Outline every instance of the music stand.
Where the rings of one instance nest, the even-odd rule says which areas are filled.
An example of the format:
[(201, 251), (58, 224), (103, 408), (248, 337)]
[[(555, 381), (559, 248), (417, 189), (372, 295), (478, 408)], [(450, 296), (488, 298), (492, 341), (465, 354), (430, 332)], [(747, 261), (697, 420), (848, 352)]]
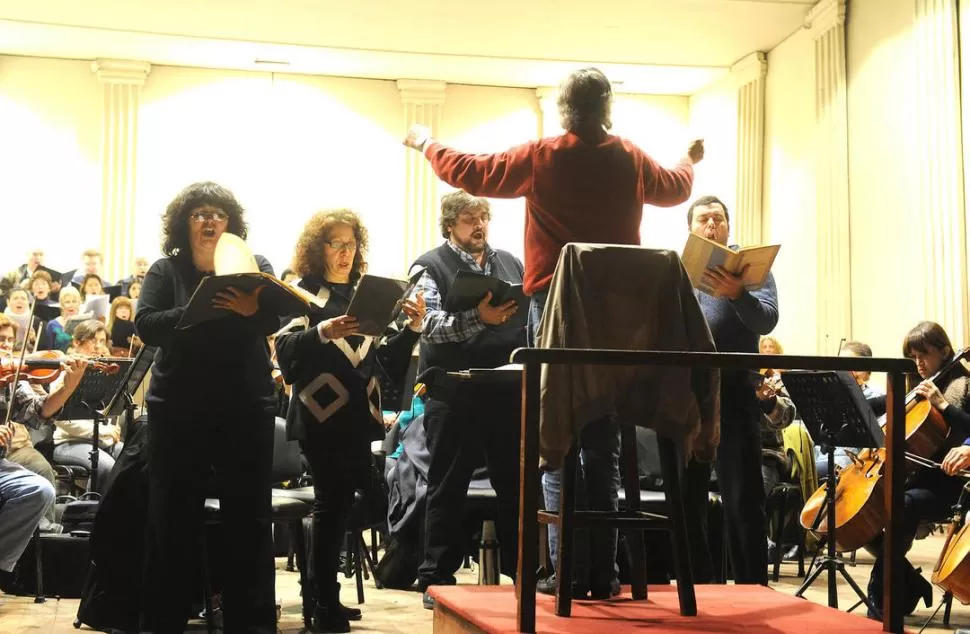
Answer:
[(827, 554), (821, 558), (794, 595), (800, 598), (823, 571), (828, 571), (828, 606), (838, 609), (838, 600), (835, 571), (842, 575), (867, 607), (873, 609), (867, 597), (845, 569), (844, 562), (836, 556), (836, 529), (835, 496), (838, 478), (835, 467), (834, 453), (836, 446), (877, 447), (884, 445), (884, 437), (873, 413), (854, 378), (847, 372), (788, 371), (781, 374), (782, 382), (813, 438), (821, 440), (820, 445), (827, 455), (828, 473), (824, 483), (825, 497), (811, 530), (817, 530), (824, 515), (829, 530), (826, 536)]
[(109, 361), (120, 366), (118, 373), (86, 372), (80, 383), (59, 414), (57, 420), (93, 419), (94, 423), (92, 431), (90, 459), (91, 466), (90, 477), (90, 489), (96, 492), (98, 488), (99, 440), (99, 428), (108, 418), (126, 414), (129, 428), (133, 414), (133, 401), (131, 395), (138, 389), (154, 359), (154, 347), (143, 346), (135, 358), (113, 358)]

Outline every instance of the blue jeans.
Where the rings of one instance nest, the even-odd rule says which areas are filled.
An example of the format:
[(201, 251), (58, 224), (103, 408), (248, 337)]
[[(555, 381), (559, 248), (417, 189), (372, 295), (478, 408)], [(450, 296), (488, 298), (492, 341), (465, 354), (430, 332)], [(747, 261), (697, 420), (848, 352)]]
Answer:
[(5, 459), (0, 459), (0, 570), (11, 571), (23, 553), (40, 521), (54, 501), (56, 491), (47, 479)]
[[(828, 457), (817, 444), (814, 448), (814, 456), (817, 470), (817, 474), (819, 481), (827, 477), (828, 471)], [(858, 454), (861, 449), (848, 447), (836, 447), (834, 453), (834, 461), (837, 468), (844, 468), (848, 466), (852, 463), (851, 459), (846, 452), (848, 450)]]
[[(613, 418), (591, 422), (585, 427), (579, 440), (580, 450), (576, 481), (577, 508), (606, 511), (618, 511), (620, 439), (619, 426)], [(574, 550), (574, 579), (580, 587), (607, 586), (618, 574), (616, 563), (617, 529), (594, 529), (589, 531), (577, 529)], [(535, 293), (531, 298), (527, 326), (527, 340), (530, 347), (536, 347), (538, 328), (549, 292), (545, 290)], [(558, 511), (560, 507), (561, 471), (545, 471), (541, 477), (545, 510)], [(558, 560), (558, 526), (548, 525), (549, 554), (554, 566)]]

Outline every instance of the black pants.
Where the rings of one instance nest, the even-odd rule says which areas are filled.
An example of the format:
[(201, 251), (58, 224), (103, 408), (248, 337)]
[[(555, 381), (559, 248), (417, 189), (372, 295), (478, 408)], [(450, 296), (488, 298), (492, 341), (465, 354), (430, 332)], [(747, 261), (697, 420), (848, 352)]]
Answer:
[(358, 485), (363, 486), (369, 464), (369, 456), (364, 438), (353, 440), (352, 429), (345, 423), (354, 423), (335, 417), (323, 423), (312, 422), (308, 426), (306, 437), (300, 444), (307, 461), (314, 488), (312, 551), (307, 577), (308, 587), (312, 588), (318, 605), (329, 608), (335, 607), (339, 600), (340, 583), (337, 579), (340, 553), (348, 525)]
[(157, 633), (184, 632), (191, 601), (201, 559), (204, 490), (214, 467), (216, 491), (220, 500), (222, 537), (212, 559), (220, 563), (223, 582), (222, 603), (226, 631), (245, 633), (276, 632), (275, 579), (271, 525), (271, 473), (274, 437), (274, 415), (255, 410), (188, 415), (169, 406), (149, 404), (149, 524), (155, 547), (150, 557), (144, 614), (145, 628)]
[(497, 531), (500, 547), (501, 573), (514, 577), (517, 564), (520, 412), (521, 388), (518, 383), (476, 384), (461, 382), (454, 392), (430, 394), (425, 408), (424, 421), (430, 457), (426, 503), (424, 560), (419, 569), (419, 587), (456, 584), (455, 576), (463, 557), (463, 510), (468, 488), (474, 469), (481, 464), (482, 451), (488, 466), (489, 477), (498, 499)]
[[(912, 545), (920, 523), (928, 520), (937, 521), (945, 520), (950, 514), (952, 505), (957, 501), (963, 483), (962, 479), (947, 476), (940, 470), (925, 470), (917, 473), (904, 493), (904, 509), (901, 515), (900, 531), (904, 552), (908, 552)], [(883, 586), (884, 564), (883, 550), (884, 542), (882, 534), (872, 543), (865, 547), (875, 558), (869, 581), (867, 594), (874, 607), (881, 609), (883, 605)], [(903, 579), (907, 596), (917, 589), (914, 580), (920, 575), (908, 560), (904, 559)]]
[[(760, 423), (756, 416), (722, 416), (720, 443), (715, 464), (723, 508), (725, 536), (735, 583), (767, 585), (767, 544), (764, 488), (761, 471), (762, 465)], [(696, 583), (710, 583), (715, 579), (707, 532), (708, 492), (712, 465), (691, 460), (687, 466), (684, 504), (693, 571)]]

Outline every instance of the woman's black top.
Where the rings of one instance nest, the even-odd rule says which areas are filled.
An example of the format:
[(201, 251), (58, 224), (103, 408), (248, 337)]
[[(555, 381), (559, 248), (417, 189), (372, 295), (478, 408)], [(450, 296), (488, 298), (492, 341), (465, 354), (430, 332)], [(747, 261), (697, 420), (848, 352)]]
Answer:
[[(185, 413), (243, 411), (247, 413), (276, 411), (276, 396), (266, 338), (279, 328), (279, 319), (275, 313), (261, 309), (249, 318), (227, 310), (227, 317), (201, 323), (184, 330), (175, 329), (193, 293), (205, 275), (196, 269), (188, 254), (163, 258), (153, 264), (145, 277), (135, 316), (137, 334), (147, 346), (157, 346), (147, 403), (183, 408)], [(256, 256), (261, 271), (273, 274), (272, 266), (261, 256)]]

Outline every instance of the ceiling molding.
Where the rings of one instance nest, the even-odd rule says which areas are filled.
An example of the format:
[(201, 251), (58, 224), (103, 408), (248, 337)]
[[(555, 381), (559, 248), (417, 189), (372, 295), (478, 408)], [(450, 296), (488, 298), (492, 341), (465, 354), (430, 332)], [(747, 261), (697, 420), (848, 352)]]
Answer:
[[(375, 79), (396, 81), (402, 79), (476, 85), (535, 89), (542, 86), (554, 86), (577, 67), (595, 64), (628, 94), (689, 95), (728, 73), (727, 67), (710, 67), (601, 63), (595, 60), (579, 63), (570, 61), (345, 49), (127, 32), (93, 28), (0, 20), (0, 54), (85, 60), (108, 59), (136, 59), (155, 66), (176, 66)], [(274, 60), (271, 68), (264, 60)]]

